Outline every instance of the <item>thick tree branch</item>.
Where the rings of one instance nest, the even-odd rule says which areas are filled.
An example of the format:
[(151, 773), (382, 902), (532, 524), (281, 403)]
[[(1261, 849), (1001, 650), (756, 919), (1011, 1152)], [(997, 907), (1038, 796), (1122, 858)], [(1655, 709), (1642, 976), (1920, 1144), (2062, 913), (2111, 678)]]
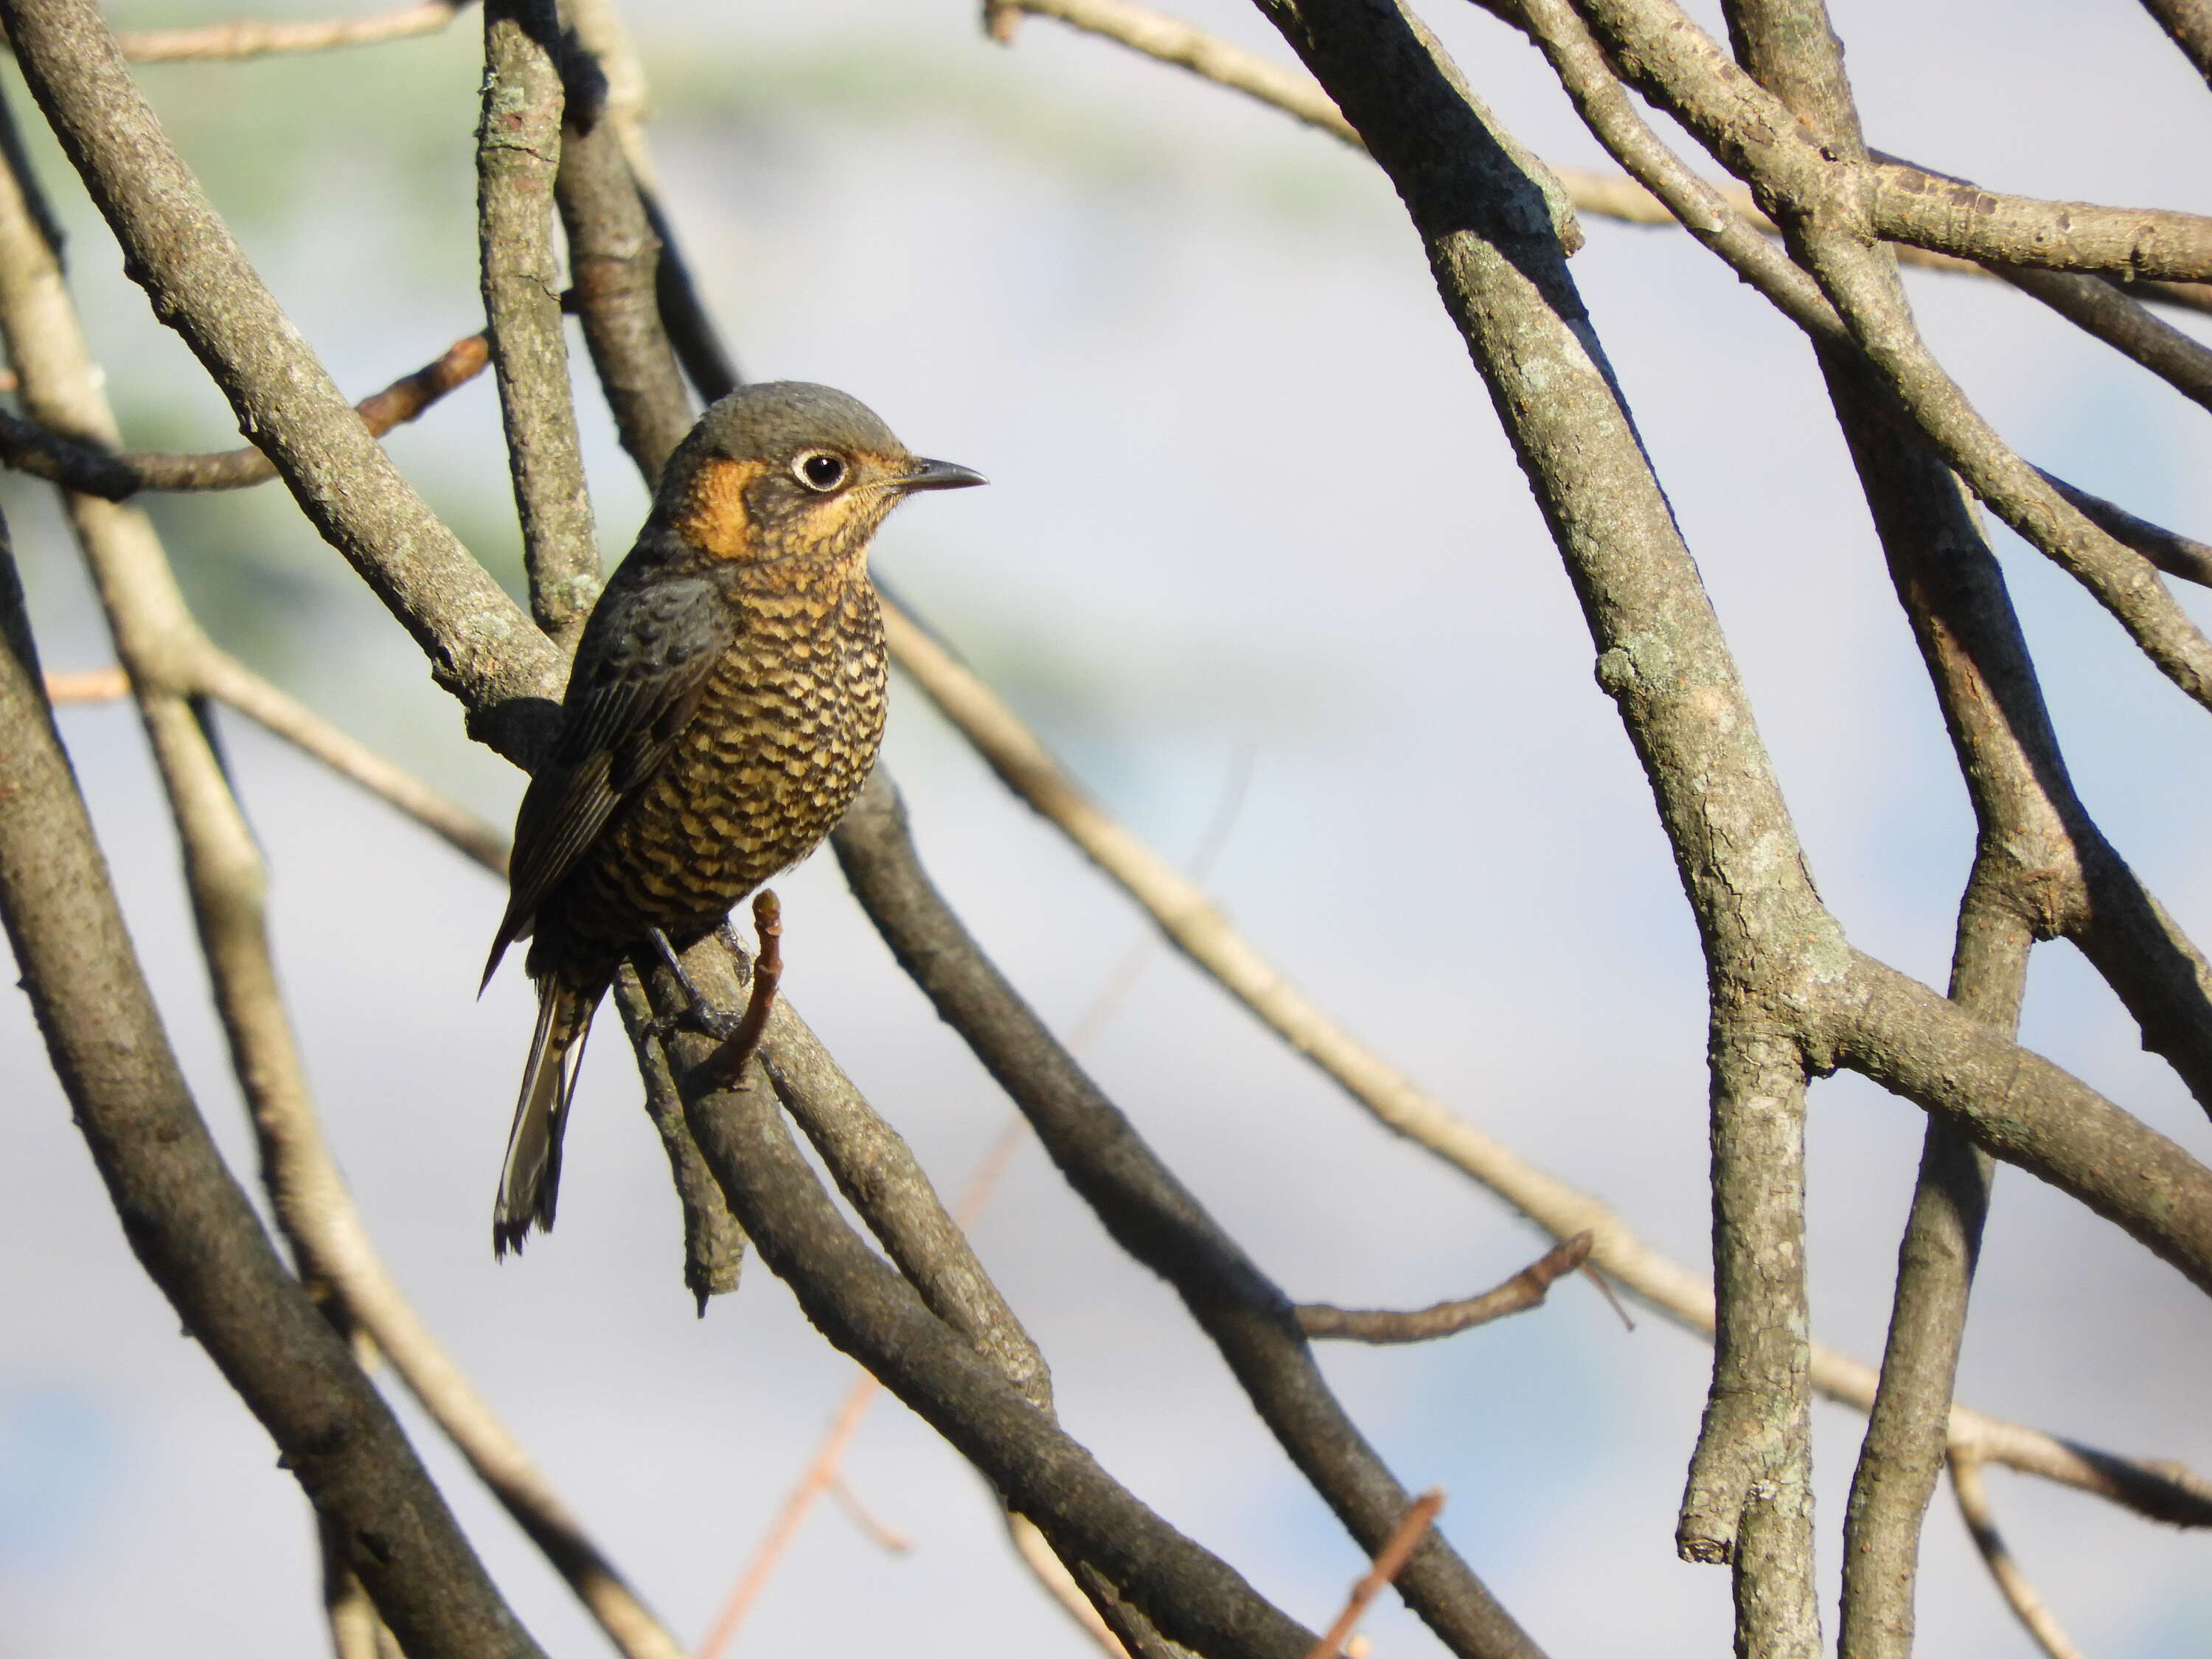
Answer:
[(1801, 1044), (1725, 981), (1716, 987), (1711, 1042), (1713, 1239), (1717, 1319), (1712, 1382), (1676, 1528), (1676, 1549), (1686, 1559), (1730, 1565), (1735, 1601), (1735, 1652), (1744, 1659), (1817, 1659), (1822, 1650), (1814, 1579), (1804, 1217), (1804, 1111), (1808, 1071)]
[(1110, 1478), (966, 1337), (933, 1314), (915, 1288), (873, 1253), (848, 1226), (793, 1143), (767, 1089), (757, 1084), (686, 1098), (687, 1113), (697, 1144), (766, 1263), (791, 1286), (808, 1316), (833, 1343), (858, 1360), (968, 1457), (998, 1489), (1010, 1507), (1036, 1522), (1064, 1559), (1093, 1563), (1167, 1634), (1213, 1659), (1302, 1659), (1312, 1638), (1252, 1591), (1230, 1567), (1175, 1531)]
[(1894, 159), (1879, 158), (1867, 179), (1867, 208), (1878, 236), (1984, 264), (2106, 274), (2123, 281), (2148, 280), (2197, 283), (2212, 282), (2212, 218), (2172, 210), (2039, 199), (1996, 192)]
[[(1960, 911), (1950, 991), (1954, 1001), (2009, 1035), (2015, 1030), (2030, 944), (2056, 923), (2038, 907), (2064, 903), (2078, 870), (2068, 823), (2051, 792), (2066, 791), (2064, 770), (2000, 572), (1956, 479), (1884, 417), (1877, 388), (1856, 358), (1824, 348), (1821, 360), (1898, 592), (1931, 677), (1977, 815), (1978, 852)], [(1843, 1659), (1900, 1659), (1911, 1651), (1920, 1532), (1948, 1441), (1955, 1370), (1990, 1186), (1991, 1161), (1948, 1123), (1930, 1118), (1903, 1241), (1882, 1370), (1846, 1514), (1839, 1653)]]
[(576, 429), (560, 301), (562, 284), (553, 236), (554, 188), (561, 150), (563, 98), (561, 33), (555, 0), (484, 0), (485, 70), (477, 154), (481, 279), (534, 617), (545, 632), (571, 645), (599, 592), (599, 553)]
[(270, 1433), (308, 1497), (347, 1534), (349, 1563), (412, 1659), (538, 1659), (540, 1651), (503, 1604), (393, 1418), (337, 1334), (283, 1266), (222, 1160), (186, 1088), (140, 970), (82, 801), (44, 703), (11, 556), (0, 550), (0, 746), (9, 757), (11, 788), (0, 793), (0, 911), (51, 1058), (134, 1252), (210, 1358)]
[(2144, 0), (2144, 5), (2203, 76), (2212, 85), (2212, 9), (2202, 0)]
[(1911, 978), (1869, 957), (1856, 954), (1817, 1021), (1835, 1059), (1956, 1124), (1975, 1144), (2070, 1194), (2131, 1235), (2207, 1291), (2212, 1293), (2212, 1174), (2182, 1149), (2046, 1060), (2027, 1051)]
[[(1910, 1653), (1920, 1528), (1943, 1454), (1957, 1358), (1987, 1199), (1990, 1162), (1942, 1121), (1931, 1117), (1904, 1242), (1882, 1371), (1847, 1508), (1839, 1652), (1844, 1659), (1903, 1659)], [(1948, 470), (1897, 428), (1880, 386), (1850, 350), (1833, 342), (1816, 343), (1816, 354), (1901, 595), (1911, 610), (1955, 738), (1982, 711), (1960, 705), (1984, 686), (1964, 684), (1931, 635), (1954, 620), (1928, 616), (1925, 601), (1947, 574), (1995, 568), (1968, 507)], [(1726, 13), (1737, 60), (1801, 119), (1827, 132), (1846, 156), (1863, 160), (1863, 141), (1839, 46), (1820, 0), (1728, 0)], [(1979, 948), (1996, 937), (1984, 930), (2004, 866), (1982, 859), (1964, 907), (1954, 994), (1977, 996), (1976, 1012), (2016, 1017), (2030, 938), (2021, 908), (2010, 912), (2009, 951)], [(1988, 811), (1988, 787), (1975, 791), (1985, 848), (2007, 829), (2018, 831), (2017, 854), (2048, 847), (2033, 837), (2053, 817), (2039, 795), (2002, 817)], [(1962, 749), (1961, 766), (1984, 770), (2024, 759), (2008, 733), (1988, 759)], [(2018, 697), (2041, 714), (2024, 650), (2002, 665), (2025, 684)], [(1893, 269), (1881, 274), (1889, 289), (1902, 295)], [(1970, 611), (1966, 626), (1984, 620), (1986, 610)]]

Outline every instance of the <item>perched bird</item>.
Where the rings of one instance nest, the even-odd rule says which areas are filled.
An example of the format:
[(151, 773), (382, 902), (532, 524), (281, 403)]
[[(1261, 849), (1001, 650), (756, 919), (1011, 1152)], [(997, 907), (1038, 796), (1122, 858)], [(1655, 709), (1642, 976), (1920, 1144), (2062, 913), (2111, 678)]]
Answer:
[(744, 387), (708, 410), (667, 462), (646, 525), (589, 616), (571, 669), (556, 742), (527, 789), (515, 826), (509, 901), (484, 972), (487, 984), (510, 943), (532, 937), (526, 968), (539, 990), (539, 1012), (494, 1212), (494, 1246), (500, 1255), (554, 1220), (562, 1134), (589, 1024), (619, 964), (643, 946), (683, 949), (719, 926), (736, 902), (817, 847), (851, 802), (876, 758), (884, 721), (886, 660), (881, 617), (866, 562), (869, 540), (889, 511), (909, 492), (978, 485), (986, 480), (964, 466), (914, 457), (873, 413), (851, 397), (820, 386), (780, 381)]

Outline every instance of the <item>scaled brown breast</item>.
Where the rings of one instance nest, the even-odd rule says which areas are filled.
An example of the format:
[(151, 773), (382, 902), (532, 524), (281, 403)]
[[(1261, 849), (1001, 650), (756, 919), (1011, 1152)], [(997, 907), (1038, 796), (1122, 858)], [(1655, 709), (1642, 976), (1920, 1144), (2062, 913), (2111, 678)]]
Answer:
[(666, 761), (609, 824), (567, 884), (561, 907), (565, 931), (575, 944), (603, 945), (617, 959), (635, 940), (642, 920), (680, 943), (716, 926), (739, 899), (810, 853), (828, 835), (866, 779), (880, 744), (885, 714), (886, 657), (879, 610), (863, 575), (818, 591), (753, 596), (747, 629), (711, 674), (699, 706)]

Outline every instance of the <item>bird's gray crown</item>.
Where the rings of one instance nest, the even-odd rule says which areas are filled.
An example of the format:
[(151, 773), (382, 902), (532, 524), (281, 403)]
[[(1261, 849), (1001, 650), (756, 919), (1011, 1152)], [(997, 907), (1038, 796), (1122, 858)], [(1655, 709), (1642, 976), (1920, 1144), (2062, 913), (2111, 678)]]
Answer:
[(781, 461), (801, 450), (819, 447), (892, 457), (904, 455), (906, 448), (870, 409), (847, 393), (817, 384), (776, 380), (745, 386), (718, 401), (702, 416), (693, 439), (704, 455), (740, 460)]

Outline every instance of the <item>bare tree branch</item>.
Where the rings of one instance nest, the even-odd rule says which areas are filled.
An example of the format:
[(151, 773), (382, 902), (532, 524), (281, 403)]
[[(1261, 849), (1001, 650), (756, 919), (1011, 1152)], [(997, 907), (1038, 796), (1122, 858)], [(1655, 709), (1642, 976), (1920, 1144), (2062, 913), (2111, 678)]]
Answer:
[[(1342, 1030), (1245, 939), (1196, 885), (1104, 811), (985, 683), (891, 605), (884, 606), (896, 659), (1011, 790), (1073, 842), (1148, 913), (1170, 940), (1386, 1127), (1448, 1161), (1560, 1241), (1588, 1230), (1595, 1239), (1590, 1262), (1686, 1328), (1709, 1338), (1715, 1325), (1710, 1283), (1638, 1237), (1614, 1210), (1525, 1160), (1427, 1094)], [(2193, 1475), (2175, 1480), (2140, 1463), (2082, 1449), (2033, 1430), (1957, 1407), (1950, 1418), (1954, 1443), (1978, 1449), (1982, 1455), (2185, 1524), (2212, 1525), (2212, 1485)], [(1874, 1370), (1816, 1343), (1811, 1358), (1814, 1385), (1836, 1401), (1866, 1411), (1876, 1395)]]
[[(1359, 149), (1365, 145), (1323, 89), (1314, 80), (1133, 0), (994, 0), (993, 10), (1007, 16), (1024, 13), (1049, 17), (1252, 97)], [(1641, 226), (1673, 226), (1679, 221), (1668, 205), (1634, 179), (1562, 166), (1550, 168), (1577, 210)], [(1975, 260), (1899, 243), (1894, 250), (1901, 264), (1971, 276), (2005, 276)], [(2203, 283), (2143, 283), (2130, 285), (2140, 295), (2192, 310), (2212, 311), (2212, 289)], [(1730, 185), (1721, 193), (1746, 220), (1768, 236), (1780, 234), (1745, 189)], [(992, 31), (1004, 43), (1012, 40), (1011, 29)], [(1504, 15), (1503, 2), (1490, 8)]]
[(1395, 1581), (1443, 1505), (1444, 1493), (1439, 1489), (1431, 1489), (1414, 1500), (1403, 1519), (1376, 1554), (1370, 1571), (1354, 1586), (1340, 1616), (1310, 1653), (1306, 1659), (1334, 1659), (1344, 1648), (1361, 1617), (1382, 1589)]
[(1541, 1304), (1555, 1280), (1579, 1268), (1589, 1255), (1594, 1236), (1586, 1231), (1575, 1236), (1492, 1290), (1474, 1297), (1440, 1303), (1413, 1311), (1346, 1310), (1323, 1304), (1301, 1304), (1295, 1311), (1302, 1332), (1311, 1340), (1342, 1339), (1375, 1344), (1416, 1343), (1445, 1337)]
[(2212, 410), (2212, 349), (2154, 315), (2112, 282), (2102, 276), (1993, 264), (1990, 271), (2047, 306), (2162, 380), (2200, 406)]
[(451, 22), (468, 0), (420, 0), (420, 3), (347, 18), (299, 22), (271, 22), (246, 20), (172, 29), (123, 31), (116, 38), (125, 58), (140, 62), (237, 61), (272, 54), (310, 52), (387, 41), (441, 32)]
[(2144, 0), (2144, 5), (2195, 67), (2212, 85), (2212, 12), (2202, 0)]
[[(1823, 348), (1820, 358), (1894, 583), (1935, 686), (1977, 815), (1978, 854), (1960, 909), (1950, 993), (1955, 1001), (2008, 1034), (2015, 1033), (2030, 944), (2055, 923), (2037, 907), (2061, 902), (2079, 868), (2067, 817), (2052, 796), (2071, 793), (2000, 571), (1956, 478), (1886, 419), (1877, 386), (1855, 356)], [(1902, 1243), (1883, 1364), (1846, 1511), (1839, 1651), (1844, 1659), (1899, 1658), (1911, 1651), (1920, 1533), (1948, 1437), (1956, 1366), (1992, 1176), (1990, 1160), (1947, 1122), (1930, 1118)]]
[(472, 734), (513, 757), (533, 754), (557, 705), (561, 679), (557, 653), (401, 477), (268, 292), (145, 104), (90, 0), (4, 0), (0, 10), (28, 84), (126, 253), (126, 270), (147, 289), (157, 316), (175, 327), (210, 373), (318, 530), (360, 573), (431, 659), (434, 676), (470, 709)]
[[(1213, 1659), (1301, 1659), (1312, 1638), (1253, 1592), (1233, 1571), (1168, 1526), (1113, 1480), (975, 1342), (933, 1314), (915, 1286), (869, 1249), (843, 1220), (793, 1143), (765, 1088), (752, 1085), (685, 1097), (695, 1139), (763, 1259), (791, 1287), (810, 1317), (834, 1344), (852, 1355), (974, 1462), (1013, 1509), (1037, 1523), (1062, 1559), (1094, 1565), (1165, 1633)], [(671, 1040), (678, 1067), (695, 1066), (713, 1049), (712, 1039), (680, 1032)], [(725, 968), (717, 953), (695, 949), (686, 966), (720, 976)], [(658, 971), (653, 986), (669, 979), (670, 1008), (682, 1006), (671, 976)], [(702, 988), (720, 1001), (733, 988), (720, 983)]]
[(398, 811), (496, 876), (506, 874), (508, 847), (507, 835), (430, 787), (382, 755), (338, 728), (198, 635), (188, 649), (184, 677), (189, 691), (215, 699), (238, 711)]
[(390, 1412), (336, 1333), (283, 1265), (216, 1150), (185, 1085), (141, 973), (78, 792), (45, 706), (11, 556), (0, 551), (0, 744), (9, 756), (11, 788), (0, 793), (0, 911), (54, 1066), (134, 1252), (202, 1346), (270, 1434), (304, 1492), (346, 1532), (350, 1565), (412, 1659), (538, 1659), (539, 1650), (503, 1604)]
[[(693, 1139), (684, 1114), (682, 1097), (663, 1049), (647, 1040), (653, 1017), (651, 1005), (634, 971), (627, 967), (617, 975), (613, 994), (637, 1054), (647, 1112), (661, 1139), (683, 1215), (684, 1238), (684, 1282), (702, 1318), (710, 1298), (738, 1289), (745, 1243), (744, 1235)], [(711, 1659), (711, 1652), (703, 1649), (697, 1659)]]
[(1970, 1534), (2009, 1607), (2049, 1659), (2084, 1659), (2080, 1650), (2070, 1642), (2014, 1560), (1996, 1527), (1977, 1461), (1966, 1455), (1954, 1455), (1949, 1464), (1954, 1490)]
[[(0, 410), (0, 462), (82, 493), (119, 501), (142, 490), (186, 491), (234, 489), (268, 482), (278, 475), (265, 454), (255, 447), (197, 454), (118, 453)], [(480, 332), (457, 342), (437, 359), (355, 405), (371, 435), (380, 437), (398, 425), (415, 420), (434, 402), (480, 374), (489, 361), (486, 337)]]
[(555, 0), (484, 0), (485, 70), (478, 149), (478, 226), (482, 285), (534, 617), (545, 632), (572, 645), (599, 591), (599, 558), (576, 427), (560, 304), (562, 284), (552, 233), (554, 187), (562, 145), (562, 90), (561, 34)]
[(662, 248), (623, 145), (620, 123), (605, 112), (605, 82), (577, 46), (572, 46), (556, 198), (566, 236), (578, 311), (592, 362), (632, 458), (648, 481), (654, 477), (693, 420), (681, 370), (661, 322), (658, 299)]
[[(679, 1649), (599, 1552), (406, 1302), (379, 1258), (322, 1134), (277, 981), (264, 912), (266, 877), (258, 849), (191, 702), (218, 679), (277, 703), (295, 728), (303, 714), (208, 644), (191, 617), (151, 524), (137, 509), (79, 495), (66, 503), (137, 694), (183, 848), (185, 876), (216, 999), (259, 1145), (264, 1185), (303, 1274), (332, 1291), (349, 1322), (366, 1333), (630, 1659), (681, 1659)], [(0, 322), (27, 403), (54, 425), (106, 436), (115, 427), (55, 261), (12, 174), (0, 171)], [(372, 756), (373, 762), (416, 790), (414, 781)]]

